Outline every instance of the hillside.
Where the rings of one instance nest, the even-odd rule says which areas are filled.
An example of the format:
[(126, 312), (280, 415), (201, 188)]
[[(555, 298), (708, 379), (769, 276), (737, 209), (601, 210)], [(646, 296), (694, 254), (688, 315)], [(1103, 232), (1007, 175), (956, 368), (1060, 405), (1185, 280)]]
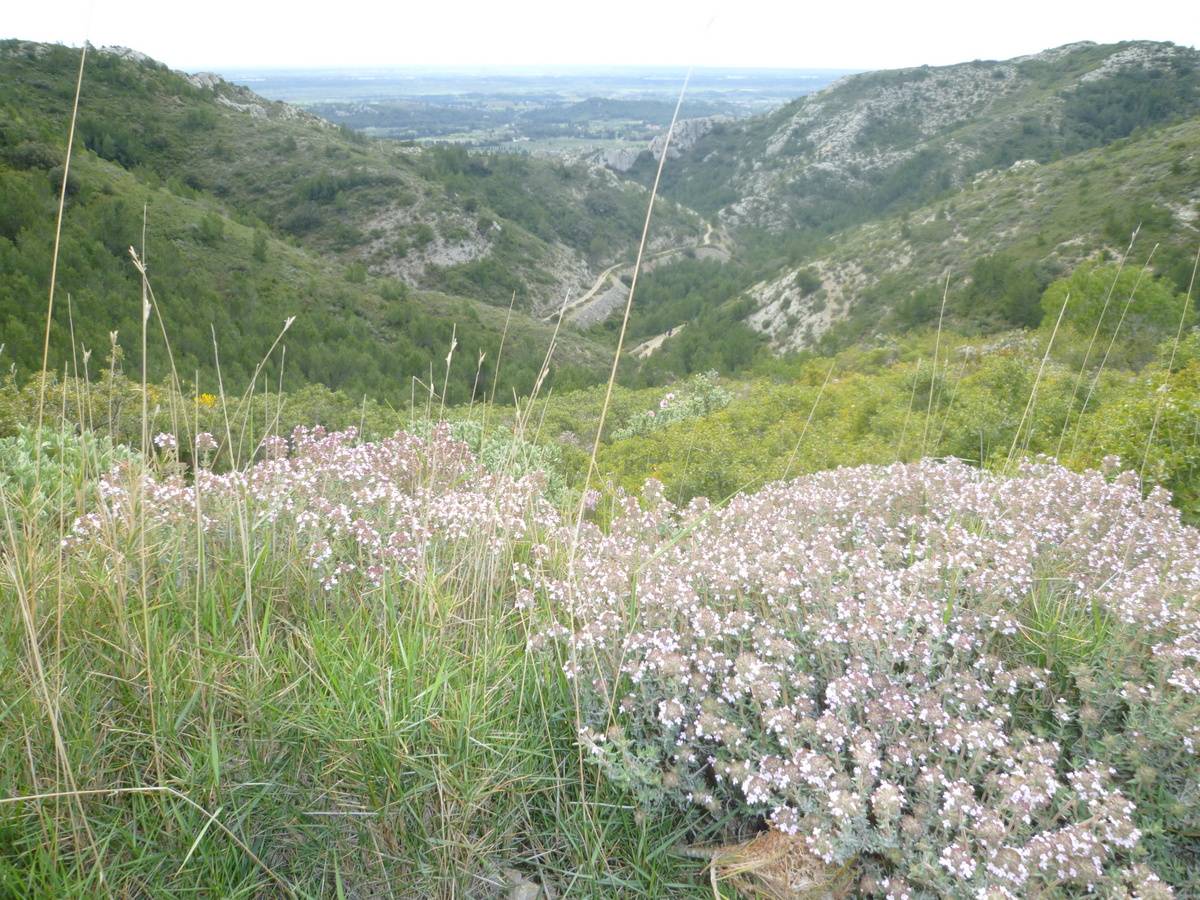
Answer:
[(1200, 883), (1200, 405), (1200, 135), (1195, 53), (1166, 44), (1074, 45), (1019, 60), (861, 76), (746, 123), (689, 119), (668, 165), (670, 192), (703, 212), (664, 202), (651, 248), (632, 262), (656, 144), (625, 173), (438, 146), (375, 142), (207, 75), (181, 75), (125, 49), (97, 52), (86, 72), (75, 152), (65, 153), (77, 54), (60, 46), (0, 42), (0, 608), (0, 897), (665, 898), (1188, 898)]
[[(596, 271), (633, 252), (645, 213), (646, 191), (603, 170), (515, 157), (469, 155), (457, 148), (416, 149), (394, 142), (374, 142), (282, 103), (272, 102), (210, 74), (184, 75), (126, 49), (94, 51), (86, 71), (79, 123), (81, 142), (95, 154), (183, 196), (198, 192), (216, 198), (226, 209), (252, 218), (310, 248), (366, 265), (372, 273), (396, 276), (413, 286), (448, 290), (507, 306), (515, 290), (519, 307), (545, 313), (590, 282)], [(0, 41), (0, 120), (6, 145), (58, 146), (63, 139), (79, 52), (59, 46)], [(660, 206), (653, 239), (661, 247), (696, 240), (703, 231), (696, 217), (664, 202)]]
[[(323, 249), (321, 229), (301, 242), (273, 225), (289, 188), (285, 182), (259, 195), (248, 186), (279, 169), (222, 134), (271, 141), (293, 128), (332, 149), (355, 146), (351, 137), (281, 104), (239, 111), (226, 93), (211, 94), (148, 62), (96, 53), (86, 73), (79, 138), (69, 180), (50, 363), (53, 370), (107, 367), (113, 331), (131, 370), (140, 366), (140, 279), (127, 252), (131, 246), (144, 250), (162, 324), (150, 322), (149, 376), (164, 379), (171, 368), (160, 334), (166, 330), (181, 380), (199, 378), (201, 391), (216, 390), (216, 352), (227, 388), (240, 391), (291, 315), (284, 363), (266, 369), (271, 385), (290, 387), (315, 383), (400, 404), (411, 396), (414, 376), (427, 386), (431, 371), (443, 372), (453, 338), (460, 361), (446, 386), (452, 402), (492, 388), (508, 310), (443, 292), (411, 289), (401, 278), (372, 275), (354, 250)], [(78, 56), (62, 48), (8, 42), (0, 53), (6, 86), (0, 93), (0, 338), (3, 365), (25, 376), (39, 369), (55, 215), (71, 89), (63, 74)], [(519, 311), (512, 316), (501, 368), (501, 394), (531, 389), (553, 329)], [(554, 365), (566, 384), (586, 382), (603, 370), (606, 352), (601, 346), (567, 335), (561, 341)], [(329, 229), (344, 227), (341, 215), (330, 215)], [(167, 88), (182, 92), (172, 101)]]
[[(453, 335), (461, 362), (448, 385), (451, 400), (466, 400), (472, 391), (478, 354), (485, 353), (479, 387), (491, 389), (506, 310), (436, 292), (412, 290), (396, 279), (381, 279), (276, 238), (262, 226), (231, 218), (210, 197), (179, 197), (164, 186), (150, 187), (114, 164), (82, 153), (72, 167), (58, 275), (58, 295), (51, 339), (51, 369), (79, 368), (84, 349), (92, 351), (91, 373), (107, 366), (112, 331), (124, 349), (126, 367), (136, 368), (139, 363), (141, 281), (127, 251), (142, 247), (142, 215), (146, 212), (146, 255), (151, 284), (181, 379), (189, 381), (198, 373), (203, 391), (216, 391), (215, 339), (227, 388), (240, 391), (290, 315), (297, 318), (285, 337), (286, 361), (267, 369), (271, 384), (294, 387), (312, 382), (397, 403), (409, 400), (414, 376), (428, 384), (431, 368), (442, 373)], [(27, 375), (39, 368), (55, 210), (54, 173), (35, 160), (22, 159), (22, 168), (0, 165), (0, 273), (0, 331), (4, 365)], [(505, 389), (529, 390), (551, 339), (551, 327), (516, 311), (508, 329), (521, 340), (507, 341), (501, 379)], [(556, 367), (585, 381), (604, 366), (606, 350), (566, 334), (560, 341)], [(157, 321), (150, 321), (150, 378), (166, 377), (170, 370)]]
[[(668, 172), (665, 193), (733, 227), (778, 232), (799, 227), (830, 231), (893, 209), (911, 207), (967, 183), (978, 171), (1008, 167), (1019, 160), (1046, 162), (1126, 137), (1138, 130), (1200, 113), (1200, 53), (1167, 43), (1129, 42), (1109, 45), (1078, 43), (1007, 61), (978, 61), (943, 67), (924, 67), (851, 75), (766, 117), (718, 125), (699, 138)], [(647, 152), (639, 165), (644, 174), (651, 161)]]
[[(733, 267), (691, 261), (653, 273), (633, 318), (634, 333), (665, 357), (640, 364), (655, 380), (702, 370), (723, 358), (707, 345), (728, 334), (744, 345), (756, 333), (774, 353), (842, 347), (877, 334), (897, 334), (937, 319), (948, 275), (947, 321), (970, 334), (1039, 324), (1041, 292), (1050, 281), (1089, 257), (1121, 255), (1138, 229), (1132, 262), (1141, 264), (1153, 253), (1152, 268), (1184, 289), (1190, 276), (1200, 212), (1200, 54), (1171, 44), (1131, 42), (1111, 45), (1074, 44), (1019, 59), (852, 75), (767, 117), (695, 127), (665, 168), (665, 192), (715, 218), (733, 250)], [(648, 150), (630, 172), (646, 178), (655, 156)]]
[(1037, 324), (1041, 311), (1036, 302), (1049, 279), (1096, 255), (1122, 256), (1136, 228), (1139, 235), (1130, 261), (1140, 265), (1154, 251), (1152, 269), (1169, 276), (1180, 290), (1187, 288), (1200, 227), (1200, 124), (1199, 118), (1044, 165), (1028, 162), (978, 173), (967, 186), (934, 203), (901, 215), (889, 216), (836, 234), (801, 266), (790, 266), (752, 286), (746, 293), (754, 308), (747, 321), (779, 350), (810, 348), (829, 332), (841, 343), (877, 333), (896, 333), (937, 319), (946, 275), (950, 275), (949, 319), (968, 329), (986, 331)]
[[(874, 333), (902, 332), (937, 315), (944, 275), (951, 274), (953, 325), (969, 332), (1036, 324), (1038, 296), (1053, 277), (1098, 252), (1121, 252), (1138, 223), (1145, 252), (1159, 241), (1154, 269), (1184, 279), (1200, 182), (1196, 160), (1197, 53), (1174, 45), (1133, 42), (1116, 45), (1073, 44), (1022, 59), (851, 75), (772, 114), (739, 121), (686, 120), (665, 171), (665, 193), (714, 217), (716, 231), (674, 202), (657, 203), (651, 245), (654, 268), (643, 281), (631, 326), (644, 377), (656, 382), (708, 368), (738, 369), (760, 353), (843, 345)], [(370, 139), (207, 74), (184, 76), (128, 50), (94, 52), (87, 70), (79, 123), (83, 174), (109, 166), (105, 191), (129, 192), (131, 184), (190, 205), (173, 247), (191, 242), (215, 266), (221, 253), (204, 229), (231, 220), (255, 231), (244, 240), (281, 242), (333, 277), (318, 304), (355, 310), (349, 321), (314, 333), (350, 335), (369, 363), (347, 364), (356, 354), (329, 353), (324, 361), (297, 358), (297, 377), (380, 395), (440, 359), (454, 325), (445, 302), (409, 302), (440, 325), (411, 327), (411, 313), (392, 312), (399, 350), (382, 356), (368, 348), (389, 336), (379, 312), (411, 287), (507, 308), (509, 302), (545, 321), (570, 297), (569, 328), (589, 329), (566, 363), (586, 370), (612, 340), (610, 312), (620, 309), (644, 209), (654, 152), (645, 152), (625, 178), (598, 165), (564, 165), (512, 154), (478, 154), (451, 145), (423, 147)], [(10, 87), (0, 95), (1, 174), (14, 184), (5, 203), (28, 208), (34, 183), (45, 223), (45, 185), (29, 173), (58, 166), (77, 56), (66, 48), (11, 41), (0, 44), (0, 72)], [(8, 288), (8, 317), (27, 331), (36, 320), (29, 286)], [(479, 321), (473, 352), (499, 346), (495, 312), (476, 310)], [(265, 324), (244, 326), (245, 347), (269, 345), (265, 317), (284, 308), (256, 302)], [(205, 370), (210, 353), (197, 333), (182, 341), (189, 366)], [(99, 238), (115, 247), (140, 230), (135, 201), (124, 210), (123, 238)], [(92, 341), (121, 323), (110, 302), (94, 321)], [(975, 265), (991, 265), (992, 296), (972, 284)], [(229, 271), (204, 281), (222, 297), (235, 290)], [(98, 288), (71, 283), (63, 282), (85, 307)], [(12, 241), (31, 213), (7, 211)], [(254, 363), (247, 349), (232, 356), (247, 371)], [(517, 365), (531, 382), (535, 354)], [(106, 209), (85, 225), (103, 232)], [(8, 344), (30, 348), (18, 327)], [(91, 207), (88, 191), (72, 202)]]

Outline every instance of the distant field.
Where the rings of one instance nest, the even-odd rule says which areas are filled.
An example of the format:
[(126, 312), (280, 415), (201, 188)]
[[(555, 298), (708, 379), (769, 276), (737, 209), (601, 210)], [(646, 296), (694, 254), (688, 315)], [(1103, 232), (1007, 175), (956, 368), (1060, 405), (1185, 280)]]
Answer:
[[(221, 73), (229, 80), (247, 86), (263, 96), (300, 105), (336, 123), (377, 136), (409, 140), (453, 141), (486, 148), (561, 155), (644, 144), (669, 123), (685, 71), (665, 68), (614, 68), (591, 70), (568, 68), (467, 70), (393, 68), (353, 70), (232, 70)], [(840, 70), (767, 70), (704, 69), (693, 73), (682, 114), (685, 118), (716, 115), (740, 117), (767, 112), (791, 100), (824, 87), (847, 72)]]

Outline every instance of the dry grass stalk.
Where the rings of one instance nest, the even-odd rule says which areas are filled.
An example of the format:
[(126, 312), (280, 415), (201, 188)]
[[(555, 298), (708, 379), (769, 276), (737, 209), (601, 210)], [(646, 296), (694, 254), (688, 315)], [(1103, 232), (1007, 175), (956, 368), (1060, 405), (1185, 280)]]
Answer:
[(743, 842), (713, 847), (685, 847), (682, 851), (685, 855), (708, 860), (715, 898), (720, 897), (718, 882), (727, 881), (742, 896), (756, 900), (831, 900), (848, 896), (853, 883), (854, 870), (852, 862), (833, 868), (809, 852), (802, 836), (786, 834), (771, 828)]

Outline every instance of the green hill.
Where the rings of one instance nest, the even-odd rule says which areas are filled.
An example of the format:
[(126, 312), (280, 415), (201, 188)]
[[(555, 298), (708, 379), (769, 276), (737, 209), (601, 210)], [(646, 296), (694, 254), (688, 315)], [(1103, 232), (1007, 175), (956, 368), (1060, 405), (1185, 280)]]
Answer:
[[(1078, 43), (1007, 61), (978, 61), (943, 67), (923, 67), (850, 75), (822, 91), (801, 98), (768, 116), (715, 126), (671, 165), (665, 177), (665, 193), (736, 228), (777, 232), (799, 228), (830, 232), (890, 210), (916, 206), (970, 181), (975, 173), (1029, 159), (1044, 163), (1129, 136), (1139, 130), (1200, 114), (1200, 53), (1168, 43), (1130, 42), (1108, 45)], [(643, 173), (651, 161), (641, 160)]]
[[(1122, 254), (1136, 228), (1140, 236), (1131, 261), (1141, 264), (1155, 248), (1151, 267), (1183, 289), (1190, 275), (1200, 213), (1200, 53), (1170, 44), (1130, 42), (1112, 45), (1074, 44), (1015, 60), (854, 75), (765, 117), (716, 126), (666, 166), (666, 193), (718, 218), (735, 246), (736, 278), (704, 276), (705, 263), (691, 261), (655, 272), (646, 286), (649, 305), (634, 313), (635, 333), (676, 333), (642, 367), (657, 379), (699, 370), (688, 359), (721, 360), (705, 347), (715, 336), (757, 333), (774, 353), (841, 347), (876, 334), (895, 334), (936, 321), (949, 275), (948, 323), (970, 334), (1039, 324), (1041, 290), (1085, 258)], [(632, 174), (644, 176), (653, 161), (647, 152)], [(683, 290), (662, 298), (654, 281)]]
[[(442, 148), (420, 153), (397, 145), (371, 144), (302, 112), (207, 76), (185, 76), (131, 53), (96, 52), (89, 54), (68, 191), (50, 366), (78, 365), (81, 346), (106, 357), (113, 330), (129, 355), (125, 365), (138, 365), (141, 284), (127, 250), (144, 245), (152, 284), (182, 379), (199, 374), (206, 390), (214, 387), (214, 330), (227, 383), (242, 386), (289, 316), (295, 315), (282, 373), (270, 370), (271, 383), (314, 383), (397, 402), (443, 363), (454, 335), (459, 360), (449, 384), (450, 400), (466, 400), (473, 388), (490, 389), (509, 302), (516, 293), (518, 310), (558, 303), (565, 292), (591, 277), (588, 259), (605, 262), (631, 249), (644, 214), (645, 190), (617, 183), (614, 176), (521, 159), (488, 160)], [(4, 363), (27, 375), (39, 367), (53, 231), (78, 50), (8, 40), (0, 44), (0, 316)], [(508, 323), (501, 392), (531, 388), (552, 329), (518, 311)], [(555, 359), (563, 384), (581, 383), (601, 371), (605, 349), (566, 335)], [(169, 362), (159, 340), (151, 342), (151, 378), (165, 377)], [(666, 223), (693, 221), (667, 206)], [(659, 239), (676, 240), (680, 235), (664, 227)]]
[[(412, 395), (414, 377), (427, 384), (432, 369), (442, 374), (452, 336), (457, 342), (457, 362), (449, 383), (450, 401), (467, 400), (475, 385), (475, 369), (482, 353), (480, 388), (490, 389), (507, 310), (429, 290), (414, 290), (398, 278), (369, 276), (362, 262), (286, 238), (249, 210), (166, 172), (176, 158), (171, 137), (163, 145), (142, 134), (159, 151), (150, 161), (119, 163), (112, 139), (96, 136), (96, 118), (83, 125), (68, 184), (50, 360), (52, 370), (88, 366), (92, 374), (108, 364), (111, 331), (126, 350), (126, 367), (138, 367), (140, 336), (140, 278), (127, 251), (133, 246), (144, 252), (163, 325), (150, 322), (150, 377), (164, 378), (170, 368), (160, 335), (166, 329), (181, 379), (199, 377), (203, 390), (216, 390), (215, 338), (227, 387), (241, 389), (289, 316), (297, 317), (286, 338), (287, 353), (267, 370), (273, 385), (319, 384), (398, 403)], [(26, 375), (40, 367), (56, 203), (65, 142), (70, 93), (55, 67), (66, 63), (66, 49), (23, 44), (17, 57), (10, 42), (1, 57), (10, 72), (15, 58), (24, 73), (0, 93), (0, 352), (1, 361)], [(530, 389), (551, 338), (551, 328), (519, 311), (512, 316), (502, 364), (502, 391)], [(604, 368), (605, 348), (565, 335), (555, 365), (565, 384), (587, 382)], [(97, 54), (97, 84), (132, 73), (147, 79), (179, 79), (153, 66)], [(202, 129), (191, 143), (215, 147)], [(316, 134), (335, 131), (304, 120)], [(136, 105), (139, 91), (128, 87), (128, 103)], [(42, 92), (44, 103), (30, 101), (31, 92)], [(37, 64), (47, 72), (38, 77), (29, 70)]]
[[(297, 316), (286, 336), (286, 358), (267, 372), (272, 384), (320, 383), (355, 394), (401, 402), (410, 398), (413, 376), (428, 382), (431, 365), (441, 375), (453, 334), (460, 348), (450, 387), (451, 400), (464, 400), (471, 394), (478, 355), (486, 352), (480, 387), (489, 389), (507, 311), (461, 298), (412, 290), (397, 280), (368, 277), (362, 271), (275, 238), (265, 227), (230, 217), (208, 196), (180, 197), (164, 186), (151, 187), (116, 165), (83, 152), (71, 169), (51, 345), (51, 368), (82, 366), (82, 349), (92, 350), (91, 371), (96, 372), (109, 353), (110, 332), (117, 332), (131, 368), (139, 365), (141, 281), (129, 255), (131, 245), (141, 250), (143, 213), (147, 216), (145, 252), (152, 287), (181, 378), (189, 382), (198, 371), (204, 391), (215, 391), (214, 337), (219, 346), (221, 371), (230, 389), (241, 389), (290, 316)], [(55, 212), (55, 182), (62, 168), (27, 159), (18, 167), (0, 164), (0, 324), (4, 362), (27, 374), (40, 367)], [(529, 390), (550, 340), (552, 329), (518, 311), (509, 326), (518, 339), (507, 342), (502, 370), (504, 386)], [(558, 367), (579, 370), (576, 381), (602, 369), (604, 349), (566, 335), (557, 358)], [(170, 373), (157, 321), (150, 321), (150, 376), (157, 379)]]
[[(1185, 286), (1200, 199), (1198, 53), (1175, 45), (1132, 42), (1111, 45), (1073, 44), (1021, 59), (854, 75), (767, 116), (716, 124), (666, 165), (666, 193), (715, 217), (720, 227), (702, 238), (699, 217), (671, 201), (656, 206), (652, 247), (690, 248), (644, 273), (628, 336), (641, 373), (627, 377), (656, 383), (712, 368), (742, 370), (766, 353), (843, 347), (876, 334), (897, 334), (937, 319), (946, 274), (950, 275), (947, 324), (968, 335), (1039, 324), (1045, 285), (1086, 258), (1120, 253), (1140, 224), (1136, 263), (1157, 244), (1152, 268)], [(440, 367), (456, 326), (461, 359), (484, 357), (481, 384), (488, 386), (509, 300), (533, 317), (516, 316), (508, 349), (512, 386), (530, 385), (550, 333), (535, 321), (584, 290), (635, 246), (647, 197), (644, 186), (599, 168), (556, 164), (521, 156), (373, 141), (213, 76), (179, 74), (129, 51), (94, 52), (85, 74), (61, 284), (70, 294), (77, 340), (95, 349), (116, 328), (127, 346), (138, 329), (138, 286), (125, 249), (141, 243), (141, 208), (148, 203), (147, 252), (182, 371), (212, 374), (210, 321), (216, 324), (230, 377), (247, 377), (287, 316), (302, 311), (291, 333), (284, 377), (292, 385), (313, 382), (395, 400)], [(78, 55), (68, 48), (10, 41), (0, 44), (0, 181), (0, 260), (11, 276), (0, 289), (7, 355), (25, 372), (37, 365), (54, 196)], [(564, 341), (559, 361), (566, 387), (596, 378), (617, 324), (611, 319)], [(70, 359), (69, 324), (61, 318), (54, 345), (56, 366)], [(473, 364), (463, 364), (452, 389), (460, 400), (475, 386)], [(631, 174), (647, 178), (653, 161), (647, 152)]]
[(1180, 291), (1187, 288), (1200, 229), (1200, 117), (1044, 165), (1033, 163), (979, 173), (970, 184), (931, 205), (864, 224), (835, 235), (800, 266), (788, 266), (747, 290), (754, 310), (747, 320), (783, 350), (810, 347), (826, 334), (838, 345), (877, 333), (897, 333), (938, 319), (946, 275), (951, 276), (946, 315), (956, 327), (985, 332), (1038, 324), (1042, 313), (1037, 301), (1049, 280), (1092, 256), (1120, 257), (1138, 229), (1132, 264), (1142, 264), (1153, 252), (1152, 269), (1169, 277)]
[[(152, 183), (161, 182), (180, 196), (196, 191), (313, 249), (365, 264), (373, 273), (397, 276), (414, 286), (454, 290), (507, 306), (514, 290), (520, 308), (554, 309), (566, 293), (590, 284), (594, 272), (631, 253), (642, 228), (647, 192), (605, 171), (509, 156), (484, 157), (451, 146), (423, 151), (394, 142), (372, 141), (287, 105), (270, 101), (210, 74), (181, 74), (131, 51), (102, 50), (90, 54), (79, 118), (80, 139), (87, 149)], [(59, 147), (65, 132), (79, 51), (57, 46), (7, 40), (0, 43), (0, 121), (6, 146), (25, 146), (28, 153)], [(655, 240), (669, 245), (699, 236), (697, 217), (664, 202), (656, 219)]]

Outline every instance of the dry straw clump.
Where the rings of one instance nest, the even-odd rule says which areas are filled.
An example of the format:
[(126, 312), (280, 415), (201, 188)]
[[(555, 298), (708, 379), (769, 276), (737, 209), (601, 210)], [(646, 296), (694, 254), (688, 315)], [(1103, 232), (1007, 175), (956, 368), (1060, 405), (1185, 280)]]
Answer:
[(1197, 796), (1200, 533), (1183, 525), (1161, 490), (1144, 499), (1133, 475), (1076, 474), (1049, 463), (1025, 464), (1014, 478), (987, 474), (956, 461), (838, 470), (773, 485), (714, 510), (703, 500), (677, 509), (650, 483), (641, 502), (625, 497), (607, 533), (588, 525), (568, 574), (551, 562), (519, 570), (525, 601), (549, 615), (532, 644), (559, 653), (580, 694), (581, 739), (592, 759), (649, 803), (669, 801), (792, 836), (831, 872), (853, 865), (862, 894), (888, 897), (949, 896), (1014, 897), (1101, 889), (1112, 895), (1170, 893), (1142, 861), (1144, 820), (1190, 813), (1151, 807), (1162, 795)]
[(768, 900), (830, 900), (846, 896), (854, 884), (854, 868), (849, 863), (836, 869), (825, 865), (808, 850), (802, 837), (768, 829), (743, 842), (710, 848), (690, 847), (682, 851), (686, 855), (709, 860), (714, 896), (719, 896), (718, 881), (727, 881), (743, 895)]

